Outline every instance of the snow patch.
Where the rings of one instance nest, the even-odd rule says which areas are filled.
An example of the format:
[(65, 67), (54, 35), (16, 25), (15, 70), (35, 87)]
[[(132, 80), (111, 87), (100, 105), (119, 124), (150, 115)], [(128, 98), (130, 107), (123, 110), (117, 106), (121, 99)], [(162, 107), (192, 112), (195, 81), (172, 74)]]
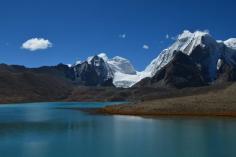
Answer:
[(107, 57), (106, 53), (101, 53), (97, 55), (97, 56), (101, 58), (105, 61), (109, 60), (108, 59), (108, 55)]
[(218, 71), (221, 67), (223, 63), (223, 60), (221, 59), (219, 59), (217, 63), (217, 69)]
[(136, 75), (126, 74), (118, 72), (117, 72), (114, 74), (113, 83), (116, 87), (127, 88), (131, 87), (138, 82), (142, 80), (142, 79), (151, 76), (147, 73), (143, 72), (137, 72)]
[(229, 39), (225, 41), (224, 40), (224, 44), (228, 47), (233, 48), (231, 49), (236, 49), (236, 38), (231, 38)]
[[(175, 52), (180, 51), (185, 54), (189, 56), (193, 56), (192, 54), (196, 47), (204, 48), (209, 54), (205, 61), (197, 61), (198, 68), (207, 67), (208, 69), (208, 74), (210, 75), (210, 79), (215, 79), (216, 77), (217, 70), (219, 70), (223, 62), (222, 57), (225, 61), (230, 64), (236, 65), (236, 38), (232, 38), (225, 41), (217, 40), (213, 39), (210, 34), (206, 31), (199, 31), (191, 32), (186, 29), (183, 33), (178, 36), (176, 40), (169, 48), (165, 49), (147, 66), (145, 70), (141, 72), (137, 72), (129, 60), (118, 56), (110, 59), (105, 53), (101, 53), (97, 55), (99, 58), (104, 60), (106, 68), (109, 73), (109, 77), (113, 77), (113, 84), (117, 87), (127, 88), (131, 87), (138, 82), (144, 78), (148, 77), (152, 77), (160, 70), (165, 66), (172, 61), (175, 56)], [(87, 62), (91, 65), (91, 60), (95, 57), (93, 56), (87, 58)], [(81, 64), (81, 61), (77, 61), (76, 64)]]

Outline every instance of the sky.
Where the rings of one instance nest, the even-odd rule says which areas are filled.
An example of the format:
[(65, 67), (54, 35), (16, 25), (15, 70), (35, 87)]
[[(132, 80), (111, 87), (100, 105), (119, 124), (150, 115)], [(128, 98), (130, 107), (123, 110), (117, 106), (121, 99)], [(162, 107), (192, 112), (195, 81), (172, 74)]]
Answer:
[(235, 18), (236, 12), (236, 0), (127, 0), (29, 0), (1, 0), (0, 9), (0, 63), (24, 65), (28, 67), (36, 67), (44, 65), (55, 65), (59, 63), (71, 64), (79, 60), (84, 60), (89, 56), (104, 52), (110, 57), (119, 56), (129, 59), (137, 70), (142, 70), (164, 49), (174, 42), (173, 38), (185, 30), (195, 31), (196, 30), (208, 30), (212, 36), (218, 39), (225, 40), (232, 37), (236, 37), (236, 22)]

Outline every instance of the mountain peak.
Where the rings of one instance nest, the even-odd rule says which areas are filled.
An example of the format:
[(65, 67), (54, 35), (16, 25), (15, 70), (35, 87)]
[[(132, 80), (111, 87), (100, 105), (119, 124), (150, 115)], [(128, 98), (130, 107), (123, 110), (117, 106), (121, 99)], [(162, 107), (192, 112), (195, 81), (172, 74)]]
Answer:
[(117, 60), (124, 61), (128, 61), (128, 60), (124, 58), (119, 56), (116, 56), (112, 58), (112, 60), (116, 60), (119, 61)]
[(224, 44), (228, 47), (233, 48), (231, 49), (236, 49), (236, 38), (231, 38), (229, 39), (225, 41), (224, 40)]
[(211, 54), (212, 58), (218, 55), (218, 49), (216, 40), (212, 38), (210, 34), (206, 31), (197, 31), (193, 32), (193, 33), (187, 30), (186, 30), (181, 34), (180, 34), (175, 42), (168, 48), (162, 51), (158, 57), (152, 61), (150, 65), (146, 68), (146, 72), (151, 74), (151, 76), (155, 75), (157, 71), (158, 71), (166, 65), (174, 58), (175, 54), (176, 51), (180, 51), (185, 54), (189, 56), (193, 56), (200, 55), (196, 50), (196, 48), (201, 49), (211, 49)]
[(92, 59), (97, 56), (98, 57), (104, 60), (105, 62), (109, 59), (107, 55), (105, 54), (107, 53), (101, 53), (93, 56), (89, 56), (86, 61), (90, 64), (91, 64)]
[(205, 31), (196, 31), (192, 33), (192, 32), (188, 30), (184, 30), (183, 33), (178, 36), (178, 40), (183, 40), (189, 38), (191, 38), (196, 37), (194, 38), (198, 37), (201, 37), (206, 35), (210, 35), (209, 32)]
[(129, 74), (133, 75), (136, 74), (136, 71), (133, 66), (128, 59), (123, 58), (118, 56), (117, 56), (113, 58), (108, 60), (107, 62), (112, 69), (114, 73), (121, 72), (119, 73)]
[[(141, 72), (137, 72), (129, 60), (119, 56), (116, 56), (112, 58), (108, 58), (107, 53), (101, 53), (94, 56), (88, 57), (87, 62), (91, 65), (96, 65), (97, 69), (101, 70), (106, 72), (108, 77), (113, 79), (113, 84), (117, 87), (130, 87), (142, 79), (148, 77), (153, 77), (159, 71), (176, 58), (176, 52), (180, 52), (184, 55), (188, 56), (199, 69), (201, 71), (203, 79), (207, 82), (211, 82), (217, 78), (217, 73), (220, 67), (224, 65), (224, 63), (231, 65), (236, 65), (236, 51), (235, 53), (236, 45), (236, 38), (232, 38), (225, 41), (218, 41), (213, 38), (208, 31), (198, 31), (192, 32), (188, 30), (184, 30), (178, 37), (174, 43), (166, 49), (163, 50), (149, 65), (145, 70)], [(82, 61), (78, 63), (83, 63)]]
[(107, 61), (109, 59), (106, 53), (101, 53), (97, 55), (97, 56), (101, 58), (105, 61)]

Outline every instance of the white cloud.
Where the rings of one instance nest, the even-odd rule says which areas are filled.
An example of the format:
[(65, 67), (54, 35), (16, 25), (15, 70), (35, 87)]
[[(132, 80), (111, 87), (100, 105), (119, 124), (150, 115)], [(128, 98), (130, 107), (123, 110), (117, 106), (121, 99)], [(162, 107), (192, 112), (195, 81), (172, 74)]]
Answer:
[(148, 50), (149, 50), (150, 47), (148, 45), (144, 44), (143, 47), (143, 49)]
[(127, 36), (126, 34), (121, 34), (120, 33), (119, 38), (125, 39)]
[(21, 48), (31, 51), (42, 50), (47, 49), (51, 47), (52, 47), (52, 43), (49, 40), (41, 38), (34, 38), (30, 39), (23, 43)]
[(169, 34), (166, 34), (166, 39), (169, 39)]

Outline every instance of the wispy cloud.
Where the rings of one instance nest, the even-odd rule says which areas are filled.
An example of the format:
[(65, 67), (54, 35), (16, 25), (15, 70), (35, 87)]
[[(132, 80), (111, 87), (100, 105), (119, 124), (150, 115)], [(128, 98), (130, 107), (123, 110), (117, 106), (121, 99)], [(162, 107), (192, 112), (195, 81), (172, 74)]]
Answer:
[(175, 36), (171, 36), (168, 34), (167, 33), (165, 37), (167, 40), (171, 39), (172, 40), (176, 40), (178, 38)]
[(149, 50), (150, 49), (149, 45), (144, 44), (142, 48), (146, 50)]
[(166, 36), (166, 39), (169, 39), (169, 34), (166, 34), (165, 38)]
[(120, 33), (119, 38), (125, 39), (127, 36), (126, 34), (121, 34)]
[(47, 49), (51, 47), (52, 47), (52, 43), (49, 40), (41, 38), (34, 38), (30, 39), (26, 41), (22, 44), (21, 48), (24, 49), (31, 51), (34, 51)]

